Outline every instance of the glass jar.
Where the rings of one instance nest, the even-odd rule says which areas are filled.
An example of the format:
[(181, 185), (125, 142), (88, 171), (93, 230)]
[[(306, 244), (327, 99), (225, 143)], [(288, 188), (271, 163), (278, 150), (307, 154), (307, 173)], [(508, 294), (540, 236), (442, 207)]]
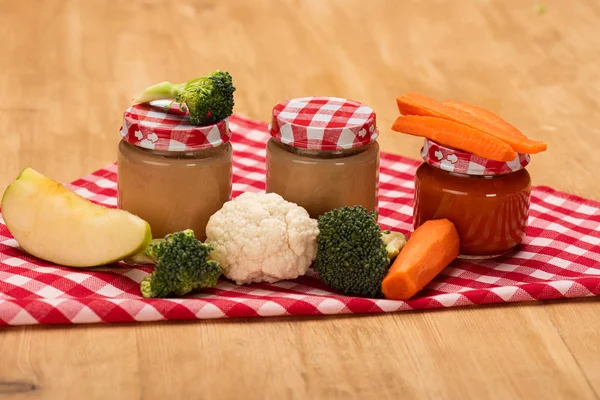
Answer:
[(300, 205), (306, 209), (312, 217), (316, 218), (329, 210), (346, 206), (361, 205), (371, 211), (377, 211), (377, 195), (379, 160), (379, 144), (375, 142), (353, 149), (327, 151), (302, 149), (281, 143), (272, 137), (267, 144), (267, 172), (266, 191), (278, 193), (287, 200)]
[(210, 217), (231, 199), (232, 183), (232, 147), (229, 141), (230, 133), (226, 119), (212, 126), (189, 126), (187, 116), (181, 113), (153, 110), (149, 118), (148, 105), (135, 105), (126, 112), (118, 154), (118, 207), (137, 215), (149, 223), (155, 238), (161, 238), (167, 234), (192, 228), (199, 240), (206, 240), (205, 228)]
[(377, 211), (377, 197), (379, 172), (379, 146), (376, 140), (378, 133), (375, 122), (375, 114), (372, 109), (359, 103), (345, 99), (321, 97), (309, 97), (290, 100), (279, 104), (273, 110), (273, 118), (270, 128), (271, 137), (266, 148), (266, 191), (278, 193), (285, 199), (301, 206), (307, 210), (312, 218), (317, 218), (329, 210), (346, 206), (362, 206), (371, 211)]
[(427, 140), (422, 153), (424, 161), (416, 171), (415, 181), (414, 228), (428, 220), (446, 218), (455, 224), (460, 238), (460, 257), (470, 259), (489, 259), (512, 252), (522, 242), (527, 228), (531, 186), (531, 178), (525, 167), (529, 161), (529, 156), (521, 155), (510, 163), (497, 162), (483, 159), (467, 153), (446, 147)]

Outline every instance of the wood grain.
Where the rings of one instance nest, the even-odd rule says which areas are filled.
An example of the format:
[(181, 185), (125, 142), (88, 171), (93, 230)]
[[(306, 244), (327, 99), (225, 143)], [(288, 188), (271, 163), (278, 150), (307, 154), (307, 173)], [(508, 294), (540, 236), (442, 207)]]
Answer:
[[(69, 181), (115, 161), (121, 115), (133, 94), (150, 83), (165, 80), (182, 81), (217, 68), (231, 71), (236, 83), (236, 112), (258, 119), (268, 119), (272, 106), (283, 99), (305, 95), (332, 95), (356, 99), (372, 106), (377, 112), (383, 150), (417, 158), (421, 140), (395, 134), (388, 129), (397, 114), (394, 97), (411, 89), (439, 98), (471, 101), (497, 112), (532, 137), (549, 143), (549, 152), (536, 156), (529, 169), (535, 182), (600, 200), (596, 175), (600, 167), (600, 104), (600, 27), (600, 3), (595, 0), (546, 0), (547, 12), (539, 16), (534, 0), (383, 1), (339, 0), (177, 0), (135, 0), (121, 1), (83, 0), (0, 0), (0, 187), (4, 187), (23, 167), (31, 166), (59, 180)], [(368, 399), (424, 398), (429, 399), (600, 399), (600, 303), (592, 300), (459, 309), (362, 317), (295, 318), (101, 326), (7, 328), (0, 330), (0, 398), (17, 399), (218, 399)]]

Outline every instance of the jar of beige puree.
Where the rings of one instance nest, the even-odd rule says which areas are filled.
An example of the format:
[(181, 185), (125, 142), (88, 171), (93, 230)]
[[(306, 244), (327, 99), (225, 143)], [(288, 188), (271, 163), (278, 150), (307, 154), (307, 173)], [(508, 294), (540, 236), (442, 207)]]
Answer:
[(377, 205), (379, 169), (379, 146), (376, 140), (378, 136), (375, 112), (369, 107), (351, 100), (326, 97), (304, 97), (283, 102), (274, 107), (272, 121), (269, 129), (272, 136), (267, 145), (266, 158), (266, 191), (278, 193), (285, 199), (304, 207), (314, 219), (332, 209), (347, 206), (362, 206), (371, 211), (377, 211)]
[(155, 238), (163, 237), (167, 234), (192, 228), (200, 240), (205, 240), (205, 228), (210, 216), (220, 209), (225, 202), (231, 199), (232, 179), (232, 148), (230, 142), (231, 133), (226, 119), (212, 125), (198, 126), (190, 124), (188, 114), (173, 106), (166, 112), (161, 101), (156, 103), (135, 105), (125, 110), (118, 156), (118, 207), (137, 215), (149, 223)]

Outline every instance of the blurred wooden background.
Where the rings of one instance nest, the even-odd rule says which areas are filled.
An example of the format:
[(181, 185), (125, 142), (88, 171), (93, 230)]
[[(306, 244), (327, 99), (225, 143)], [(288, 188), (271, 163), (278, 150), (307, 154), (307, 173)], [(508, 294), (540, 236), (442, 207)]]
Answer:
[[(421, 140), (394, 134), (389, 128), (397, 113), (394, 97), (412, 89), (438, 98), (469, 101), (497, 112), (532, 137), (549, 143), (549, 152), (535, 156), (529, 168), (534, 182), (600, 200), (600, 187), (596, 176), (600, 168), (600, 1), (546, 0), (542, 7), (537, 0), (219, 0), (112, 0), (0, 0), (0, 191), (23, 167), (31, 166), (56, 179), (67, 182), (115, 161), (122, 113), (135, 93), (149, 84), (164, 80), (183, 81), (218, 68), (231, 72), (236, 86), (236, 112), (267, 121), (273, 105), (284, 99), (306, 95), (332, 95), (356, 99), (373, 107), (377, 113), (383, 150), (417, 158)], [(600, 304), (592, 300), (358, 317), (214, 321), (141, 325), (9, 328), (0, 330), (0, 399), (149, 399), (162, 398), (351, 399), (383, 398), (478, 399), (600, 399)]]

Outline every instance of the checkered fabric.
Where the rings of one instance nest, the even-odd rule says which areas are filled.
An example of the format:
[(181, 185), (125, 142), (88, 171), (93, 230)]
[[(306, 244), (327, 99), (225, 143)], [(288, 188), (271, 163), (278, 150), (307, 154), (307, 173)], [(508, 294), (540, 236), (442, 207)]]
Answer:
[(442, 145), (425, 138), (421, 154), (424, 160), (429, 164), (445, 171), (471, 175), (484, 176), (490, 176), (506, 174), (520, 170), (526, 167), (530, 161), (530, 156), (526, 154), (518, 154), (517, 158), (509, 162), (495, 161), (480, 157), (473, 154)]
[[(222, 279), (217, 287), (188, 297), (176, 299), (143, 299), (139, 294), (139, 283), (152, 268), (117, 265), (111, 268), (77, 269), (62, 267), (38, 260), (21, 251), (4, 226), (0, 223), (0, 325), (63, 324), (205, 319), (216, 318), (286, 316), (361, 313), (376, 313), (538, 300), (575, 298), (600, 295), (600, 204), (545, 187), (534, 187), (532, 194), (530, 224), (525, 241), (519, 252), (497, 260), (476, 262), (455, 261), (409, 302), (349, 297), (335, 293), (318, 280), (313, 270), (299, 279), (271, 284), (257, 284), (239, 286)], [(411, 228), (413, 180), (418, 161), (387, 154), (381, 154), (380, 221), (383, 228), (408, 232)], [(264, 172), (265, 144), (269, 136), (265, 124), (234, 116), (231, 120), (234, 152), (234, 196), (246, 191), (264, 191)], [(78, 193), (100, 204), (116, 206), (116, 166), (112, 165), (68, 185)]]
[(374, 141), (378, 135), (375, 113), (371, 108), (355, 101), (345, 99), (328, 97), (307, 97), (289, 100), (274, 106), (272, 120), (269, 130), (272, 136), (283, 143), (299, 148), (315, 150), (341, 150), (359, 147)]
[(175, 103), (166, 112), (165, 105), (169, 105), (169, 101), (157, 101), (150, 104), (145, 103), (134, 105), (125, 111), (120, 134), (123, 140), (136, 146), (152, 150), (180, 152), (185, 151), (195, 151), (207, 148), (216, 147), (230, 140), (231, 134), (229, 127), (228, 118), (215, 124), (206, 126), (197, 126), (189, 124), (189, 112), (182, 112)]

